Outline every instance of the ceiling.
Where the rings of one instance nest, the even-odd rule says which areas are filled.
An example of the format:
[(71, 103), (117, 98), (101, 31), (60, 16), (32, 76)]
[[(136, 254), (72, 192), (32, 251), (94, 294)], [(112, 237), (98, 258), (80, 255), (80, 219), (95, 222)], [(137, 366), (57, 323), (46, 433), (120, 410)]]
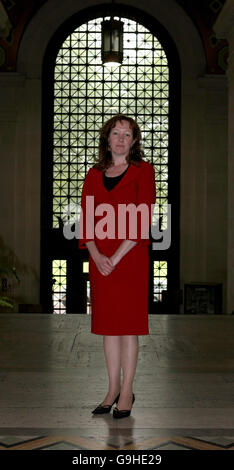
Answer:
[[(217, 39), (213, 30), (213, 25), (223, 6), (226, 0), (174, 0), (184, 9), (195, 25), (198, 30), (202, 40), (206, 57), (206, 74), (224, 74), (227, 68), (228, 50), (228, 45), (226, 41)], [(16, 72), (17, 57), (20, 41), (27, 25), (41, 6), (49, 0), (23, 0), (19, 1), (13, 0), (1, 0), (5, 10), (4, 15), (8, 15), (7, 27), (0, 36), (0, 72)]]

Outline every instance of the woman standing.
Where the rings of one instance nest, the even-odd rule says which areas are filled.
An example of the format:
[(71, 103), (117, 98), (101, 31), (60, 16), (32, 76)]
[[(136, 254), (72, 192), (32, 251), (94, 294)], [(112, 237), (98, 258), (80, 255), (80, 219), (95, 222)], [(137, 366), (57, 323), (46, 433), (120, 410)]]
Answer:
[[(122, 418), (130, 415), (132, 405), (135, 399), (133, 392), (133, 382), (136, 369), (138, 354), (138, 335), (144, 335), (149, 334), (148, 325), (148, 315), (149, 237), (152, 209), (156, 199), (154, 166), (143, 160), (143, 152), (140, 145), (141, 133), (138, 124), (131, 118), (121, 114), (113, 117), (107, 121), (101, 129), (98, 161), (89, 171), (84, 182), (81, 201), (83, 221), (83, 229), (88, 228), (92, 229), (92, 221), (87, 206), (87, 196), (93, 196), (95, 210), (94, 225), (95, 233), (91, 235), (91, 229), (87, 235), (83, 232), (83, 238), (79, 240), (79, 248), (88, 248), (90, 265), (89, 269), (92, 313), (91, 318), (91, 333), (103, 335), (104, 350), (109, 379), (109, 390), (103, 401), (92, 413), (99, 414), (109, 412), (114, 403), (118, 404), (113, 413), (113, 417)], [(100, 204), (107, 204), (113, 208), (114, 218), (110, 228), (107, 218), (105, 228), (103, 222), (103, 215), (100, 211)], [(125, 236), (121, 236), (124, 222), (119, 210), (127, 207), (125, 223), (128, 217)], [(143, 212), (134, 210), (143, 202), (144, 208)], [(106, 229), (106, 237), (100, 235), (100, 228)], [(121, 367), (123, 375), (123, 380), (121, 385)]]

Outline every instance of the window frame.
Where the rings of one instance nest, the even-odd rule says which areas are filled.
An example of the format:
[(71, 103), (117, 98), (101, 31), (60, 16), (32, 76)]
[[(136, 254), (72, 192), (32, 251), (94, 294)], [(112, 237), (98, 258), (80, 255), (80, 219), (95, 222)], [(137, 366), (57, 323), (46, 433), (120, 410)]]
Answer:
[[(108, 16), (112, 14), (116, 16), (125, 17), (135, 21), (146, 27), (160, 42), (167, 56), (169, 69), (169, 119), (168, 152), (168, 203), (172, 205), (172, 222), (171, 245), (167, 252), (156, 250), (151, 250), (151, 258), (150, 287), (153, 292), (153, 260), (163, 261), (170, 260), (171, 267), (168, 271), (168, 288), (170, 292), (170, 304), (174, 303), (173, 298), (178, 299), (178, 292), (180, 288), (179, 272), (180, 258), (179, 234), (180, 220), (180, 131), (181, 109), (181, 67), (178, 52), (174, 42), (167, 30), (154, 18), (140, 9), (123, 5), (108, 5), (99, 5), (85, 9), (75, 14), (61, 25), (51, 39), (47, 47), (44, 57), (42, 75), (42, 127), (41, 182), (41, 289), (40, 294), (43, 311), (51, 311), (51, 304), (48, 298), (48, 291), (51, 287), (52, 274), (48, 263), (52, 264), (52, 259), (65, 257), (66, 250), (61, 244), (61, 235), (51, 228), (53, 213), (53, 189), (52, 185), (53, 171), (53, 124), (54, 96), (54, 65), (58, 51), (69, 34), (82, 24), (101, 16)], [(150, 298), (149, 312), (154, 313), (155, 307)], [(77, 247), (77, 239), (69, 242), (71, 246)], [(174, 313), (178, 313), (178, 302)], [(53, 248), (56, 239), (56, 249)], [(54, 253), (51, 259), (52, 248)]]

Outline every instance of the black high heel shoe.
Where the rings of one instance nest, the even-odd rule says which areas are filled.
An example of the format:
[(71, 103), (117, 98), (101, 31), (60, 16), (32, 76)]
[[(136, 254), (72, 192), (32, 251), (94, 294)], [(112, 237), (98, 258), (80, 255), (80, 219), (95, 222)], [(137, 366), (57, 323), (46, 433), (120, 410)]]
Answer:
[[(130, 410), (119, 410), (116, 406), (113, 411), (113, 418), (119, 419), (122, 418), (130, 416), (131, 412), (131, 408)], [(132, 406), (135, 400), (135, 396), (133, 393), (132, 404)]]
[(114, 403), (118, 403), (119, 398), (120, 394), (121, 393), (119, 393), (112, 404), (111, 405), (107, 405), (101, 406), (103, 405), (97, 405), (99, 406), (95, 408), (92, 412), (94, 414), (102, 414), (109, 413), (111, 409), (114, 404)]

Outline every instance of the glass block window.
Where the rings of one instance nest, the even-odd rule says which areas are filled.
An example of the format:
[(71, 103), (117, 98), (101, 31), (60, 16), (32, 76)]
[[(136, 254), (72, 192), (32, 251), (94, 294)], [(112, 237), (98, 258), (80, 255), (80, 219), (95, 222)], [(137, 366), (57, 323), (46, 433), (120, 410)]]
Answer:
[(83, 273), (89, 273), (89, 263), (90, 262), (87, 261), (83, 262)]
[(162, 301), (163, 291), (167, 291), (168, 286), (167, 277), (167, 261), (154, 261), (153, 274), (153, 290), (154, 288), (153, 297), (154, 302), (160, 302)]
[(75, 203), (80, 203), (83, 182), (88, 170), (94, 164), (94, 156), (98, 152), (99, 131), (105, 121), (115, 114), (120, 112), (128, 115), (136, 119), (142, 131), (143, 143), (146, 159), (155, 165), (157, 196), (157, 202), (160, 206), (160, 213), (163, 219), (163, 205), (168, 202), (168, 150), (169, 72), (167, 56), (160, 42), (146, 27), (130, 19), (115, 17), (121, 19), (124, 23), (124, 55), (123, 64), (119, 67), (108, 68), (101, 65), (101, 21), (110, 17), (100, 17), (81, 25), (66, 38), (57, 54), (54, 69), (54, 112), (53, 135), (53, 228), (58, 228), (60, 218), (64, 220), (63, 211), (68, 204)]
[(90, 281), (88, 280), (86, 285), (87, 291), (87, 314), (91, 314), (92, 312), (91, 304), (90, 289)]
[(52, 294), (53, 302), (53, 314), (66, 314), (66, 291), (67, 269), (67, 260), (52, 260), (52, 274), (53, 280), (52, 278), (53, 284)]

